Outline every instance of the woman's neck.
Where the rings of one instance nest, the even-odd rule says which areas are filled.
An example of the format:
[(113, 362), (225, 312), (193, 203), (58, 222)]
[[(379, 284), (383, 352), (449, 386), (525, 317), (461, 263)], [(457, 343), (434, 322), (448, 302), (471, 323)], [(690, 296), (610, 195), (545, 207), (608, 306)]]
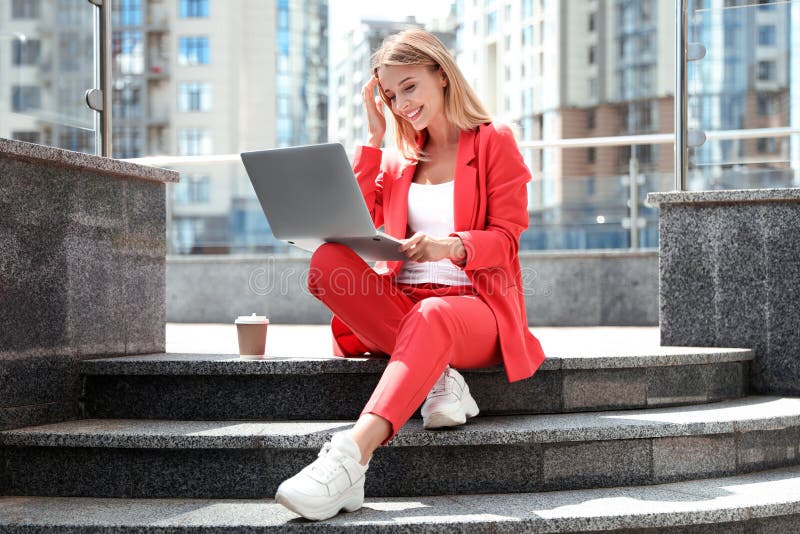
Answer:
[(444, 120), (442, 123), (427, 125), (428, 138), (425, 147), (427, 152), (433, 152), (445, 150), (455, 144), (457, 145), (460, 137), (460, 129), (455, 125)]

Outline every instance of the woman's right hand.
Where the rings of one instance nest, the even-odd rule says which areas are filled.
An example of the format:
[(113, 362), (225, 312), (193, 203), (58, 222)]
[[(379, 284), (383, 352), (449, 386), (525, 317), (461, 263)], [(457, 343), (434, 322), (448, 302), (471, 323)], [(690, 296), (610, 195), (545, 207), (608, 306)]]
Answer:
[(379, 149), (386, 130), (386, 121), (383, 110), (384, 103), (379, 94), (375, 96), (374, 89), (378, 84), (378, 78), (373, 75), (367, 83), (362, 87), (362, 96), (367, 115), (368, 135), (367, 144)]

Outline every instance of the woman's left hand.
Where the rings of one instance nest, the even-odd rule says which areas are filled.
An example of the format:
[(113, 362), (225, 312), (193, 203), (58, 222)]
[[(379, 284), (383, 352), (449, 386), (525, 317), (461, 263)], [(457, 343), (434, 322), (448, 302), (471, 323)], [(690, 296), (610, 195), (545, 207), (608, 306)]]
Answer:
[(457, 244), (454, 240), (461, 240), (453, 237), (439, 238), (429, 236), (422, 232), (417, 232), (408, 239), (401, 240), (403, 244), (397, 248), (406, 255), (409, 260), (420, 262), (438, 261), (444, 259), (450, 258)]

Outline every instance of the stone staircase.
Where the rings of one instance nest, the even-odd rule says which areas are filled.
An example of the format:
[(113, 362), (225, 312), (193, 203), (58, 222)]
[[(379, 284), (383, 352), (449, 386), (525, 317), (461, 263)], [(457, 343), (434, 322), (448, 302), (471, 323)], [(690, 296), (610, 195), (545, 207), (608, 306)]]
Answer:
[(532, 379), (508, 384), (501, 367), (462, 372), (483, 412), (461, 428), (425, 432), (416, 415), (387, 447), (377, 450), (367, 474), (365, 508), (321, 523), (307, 522), (272, 501), (277, 485), (311, 461), (333, 431), (351, 426), (386, 365), (382, 360), (290, 357), (246, 362), (235, 356), (168, 353), (86, 360), (80, 362), (82, 419), (0, 431), (0, 532), (265, 532), (269, 531), (504, 532), (586, 532), (612, 530), (627, 532), (796, 532), (800, 509), (800, 397), (748, 395), (748, 379), (754, 353), (747, 349), (694, 347), (629, 348), (623, 352), (607, 350), (548, 352), (548, 358)]

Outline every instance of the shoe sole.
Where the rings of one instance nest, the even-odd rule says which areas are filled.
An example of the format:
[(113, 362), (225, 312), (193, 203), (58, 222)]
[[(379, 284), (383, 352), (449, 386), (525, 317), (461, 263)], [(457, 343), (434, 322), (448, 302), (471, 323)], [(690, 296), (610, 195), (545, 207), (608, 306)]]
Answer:
[(461, 400), (460, 406), (455, 407), (449, 411), (443, 411), (431, 413), (427, 418), (423, 418), (423, 427), (426, 429), (432, 429), (457, 426), (465, 424), (467, 418), (471, 418), (477, 416), (479, 412), (477, 404), (467, 389)]
[(324, 507), (307, 507), (302, 504), (302, 497), (298, 497), (294, 499), (289, 495), (279, 492), (276, 494), (275, 501), (295, 513), (307, 519), (317, 521), (328, 519), (334, 517), (342, 510), (349, 512), (353, 512), (358, 510), (363, 506), (364, 498), (363, 487), (356, 491), (356, 495), (344, 494), (331, 505)]

